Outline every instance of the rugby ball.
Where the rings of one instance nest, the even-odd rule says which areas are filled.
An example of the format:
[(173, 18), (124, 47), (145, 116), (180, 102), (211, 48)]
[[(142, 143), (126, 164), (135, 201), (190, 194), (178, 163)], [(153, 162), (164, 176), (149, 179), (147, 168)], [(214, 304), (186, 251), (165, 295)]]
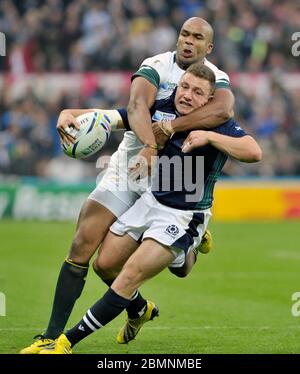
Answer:
[(75, 136), (75, 143), (63, 143), (62, 148), (63, 152), (70, 157), (78, 159), (83, 159), (87, 158), (91, 156), (103, 148), (109, 137), (111, 132), (110, 120), (108, 116), (100, 111), (96, 111), (94, 112), (89, 112), (79, 116), (76, 119), (80, 126), (80, 130), (75, 129), (75, 127), (71, 125), (66, 129), (71, 135)]

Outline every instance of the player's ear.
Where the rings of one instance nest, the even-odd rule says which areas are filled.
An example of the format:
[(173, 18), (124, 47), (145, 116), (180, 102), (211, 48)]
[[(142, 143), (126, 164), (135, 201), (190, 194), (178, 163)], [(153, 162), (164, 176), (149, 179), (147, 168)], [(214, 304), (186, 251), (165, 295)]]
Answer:
[(205, 53), (210, 54), (212, 52), (213, 48), (213, 43), (209, 43), (207, 46), (207, 52)]

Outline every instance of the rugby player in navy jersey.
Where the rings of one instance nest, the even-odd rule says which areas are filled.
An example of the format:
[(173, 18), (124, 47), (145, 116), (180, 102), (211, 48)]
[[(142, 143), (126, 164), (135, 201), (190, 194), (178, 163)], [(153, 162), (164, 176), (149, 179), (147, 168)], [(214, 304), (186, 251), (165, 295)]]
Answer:
[[(124, 161), (139, 153), (148, 160), (153, 156), (157, 155), (157, 149), (152, 147), (144, 148), (143, 144), (155, 142), (163, 145), (173, 132), (178, 132), (188, 129), (207, 129), (215, 127), (222, 123), (233, 115), (234, 97), (230, 89), (229, 76), (205, 58), (213, 50), (213, 30), (210, 24), (202, 18), (193, 17), (184, 22), (179, 34), (176, 51), (170, 51), (146, 59), (134, 75), (131, 85), (128, 118), (132, 131), (127, 131), (118, 149), (112, 156), (105, 174), (82, 206), (78, 220), (75, 234), (67, 258), (63, 261), (58, 278), (53, 302), (51, 315), (46, 329), (33, 344), (21, 350), (22, 354), (38, 354), (45, 346), (52, 347), (55, 340), (64, 329), (76, 301), (81, 295), (89, 267), (89, 262), (106, 235), (112, 223), (131, 207), (144, 190), (134, 190), (120, 191), (116, 185), (116, 181), (128, 177), (128, 170), (127, 165)], [(216, 78), (216, 87), (213, 99), (204, 107), (196, 110), (189, 114), (172, 120), (168, 117), (160, 119), (168, 121), (162, 126), (157, 126), (151, 129), (151, 118), (149, 110), (156, 100), (166, 98), (171, 94), (185, 70), (194, 62), (201, 62), (208, 66), (214, 71)], [(90, 111), (90, 109), (63, 110), (58, 118), (57, 129), (62, 141), (74, 141), (73, 137), (67, 131), (71, 123), (78, 127), (75, 117)], [(138, 292), (133, 298), (128, 311), (136, 310), (146, 301)], [(117, 111), (110, 111), (111, 120), (115, 126), (123, 121)], [(104, 263), (104, 256), (96, 268), (104, 267), (103, 274), (110, 266), (110, 262)], [(111, 285), (113, 279), (109, 277), (103, 279), (107, 285)], [(179, 275), (179, 267), (172, 271)]]
[[(146, 280), (150, 279), (175, 262), (179, 266), (183, 264), (186, 257), (200, 242), (211, 215), (210, 209), (212, 205), (214, 185), (228, 156), (244, 162), (258, 162), (262, 156), (261, 148), (252, 137), (246, 134), (234, 120), (230, 119), (211, 131), (184, 131), (173, 134), (163, 149), (159, 151), (155, 176), (151, 187), (136, 201), (134, 205), (113, 224), (102, 245), (101, 252), (108, 253), (117, 260), (120, 270), (108, 291), (87, 312), (78, 324), (57, 339), (54, 349), (44, 349), (39, 354), (57, 354), (72, 353), (72, 347), (87, 336), (106, 325), (128, 307), (136, 291)], [(215, 87), (215, 76), (211, 69), (198, 63), (190, 66), (184, 74), (175, 93), (166, 99), (157, 100), (151, 112), (154, 119), (159, 113), (178, 115), (185, 115), (206, 104), (212, 95)], [(184, 187), (180, 189), (164, 188), (159, 177), (167, 173), (170, 180), (170, 186), (175, 183), (177, 168), (164, 170), (165, 163), (160, 162), (164, 157), (170, 160), (177, 156), (181, 161), (182, 174), (193, 178), (197, 172), (194, 167), (198, 158), (204, 161), (202, 170), (204, 179), (199, 179), (201, 193), (197, 194), (197, 186), (192, 190)], [(118, 343), (126, 343), (134, 339), (144, 323), (154, 318), (158, 313), (158, 307), (152, 302), (148, 301), (139, 312), (137, 318), (129, 319), (118, 335)], [(126, 124), (126, 112), (120, 110), (120, 114)], [(190, 159), (193, 163), (186, 164), (185, 159)], [(152, 144), (145, 144), (146, 150)]]

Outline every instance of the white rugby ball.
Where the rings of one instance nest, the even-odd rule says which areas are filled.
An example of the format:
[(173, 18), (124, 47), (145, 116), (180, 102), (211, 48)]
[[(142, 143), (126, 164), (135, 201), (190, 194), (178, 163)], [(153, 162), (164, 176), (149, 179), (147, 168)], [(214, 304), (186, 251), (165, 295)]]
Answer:
[(76, 118), (80, 126), (80, 130), (76, 130), (74, 127), (70, 126), (66, 129), (71, 135), (75, 136), (75, 144), (69, 143), (70, 144), (64, 143), (62, 145), (62, 149), (64, 153), (70, 157), (78, 159), (83, 159), (87, 158), (102, 149), (109, 137), (111, 132), (110, 120), (108, 116), (99, 111), (89, 112), (85, 114), (81, 115)]

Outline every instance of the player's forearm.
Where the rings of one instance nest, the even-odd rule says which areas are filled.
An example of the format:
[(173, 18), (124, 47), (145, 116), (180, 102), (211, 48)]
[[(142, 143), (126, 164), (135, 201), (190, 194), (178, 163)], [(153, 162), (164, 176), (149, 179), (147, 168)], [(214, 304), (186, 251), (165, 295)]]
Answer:
[(214, 97), (204, 106), (194, 111), (188, 115), (180, 117), (172, 121), (172, 129), (176, 132), (199, 129), (208, 130), (222, 124), (234, 115), (233, 111), (234, 103), (234, 96), (230, 90), (226, 89), (217, 89), (214, 94)]
[(211, 131), (209, 131), (207, 135), (208, 135), (208, 142), (213, 146), (221, 151), (238, 160), (244, 162), (248, 162), (248, 163), (260, 161), (262, 157), (262, 153), (261, 149), (255, 140), (250, 136), (246, 136), (239, 138), (232, 137), (224, 135)]
[(66, 109), (61, 112), (63, 114), (70, 114), (75, 118), (81, 115), (86, 113), (98, 111), (101, 112), (106, 115), (109, 120), (110, 125), (112, 131), (120, 130), (124, 130), (125, 128), (122, 118), (117, 110), (107, 110), (94, 108), (92, 109)]
[(179, 132), (189, 130), (204, 129), (206, 130), (217, 127), (217, 126), (222, 124), (227, 121), (230, 117), (228, 113), (223, 112), (220, 108), (215, 108), (215, 106), (210, 106), (210, 104), (206, 104), (203, 108), (199, 108), (192, 113), (185, 116), (179, 117), (172, 121), (172, 127), (175, 132)]
[(72, 116), (77, 117), (83, 114), (85, 114), (91, 112), (96, 111), (96, 109), (65, 109), (60, 113), (65, 114), (70, 113)]
[(135, 100), (135, 101), (129, 103), (127, 108), (128, 120), (130, 124), (130, 128), (132, 129), (143, 144), (147, 144), (151, 145), (156, 143), (155, 137), (152, 130), (152, 123), (150, 114), (148, 106), (142, 101)]

